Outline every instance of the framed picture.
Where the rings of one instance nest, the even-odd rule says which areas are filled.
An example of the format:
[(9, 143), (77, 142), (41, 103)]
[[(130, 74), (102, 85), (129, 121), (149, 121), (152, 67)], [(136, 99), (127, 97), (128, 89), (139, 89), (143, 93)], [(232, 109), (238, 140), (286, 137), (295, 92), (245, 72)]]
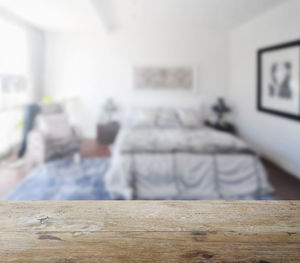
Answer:
[(261, 49), (258, 52), (257, 58), (258, 78), (257, 103), (258, 110), (269, 113), (296, 120), (300, 120), (300, 40)]
[(160, 67), (150, 66), (138, 66), (134, 68), (134, 85), (135, 89), (142, 90), (157, 90), (186, 91), (194, 91), (196, 84), (196, 69), (192, 67), (183, 67), (185, 66), (178, 67), (158, 66)]

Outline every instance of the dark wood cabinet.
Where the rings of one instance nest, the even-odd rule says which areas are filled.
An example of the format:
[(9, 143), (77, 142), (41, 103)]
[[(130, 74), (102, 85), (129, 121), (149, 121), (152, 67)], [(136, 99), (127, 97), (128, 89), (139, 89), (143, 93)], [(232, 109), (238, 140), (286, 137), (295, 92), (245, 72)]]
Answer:
[(118, 122), (110, 122), (106, 123), (102, 123), (97, 125), (97, 139), (98, 143), (103, 144), (110, 144), (114, 143), (116, 137), (120, 128), (120, 126)]

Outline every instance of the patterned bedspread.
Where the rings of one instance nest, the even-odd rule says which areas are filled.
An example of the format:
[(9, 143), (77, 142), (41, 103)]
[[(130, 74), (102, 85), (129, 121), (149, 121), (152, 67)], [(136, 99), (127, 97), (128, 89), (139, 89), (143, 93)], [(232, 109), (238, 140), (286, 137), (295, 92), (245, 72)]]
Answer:
[(187, 130), (179, 129), (124, 129), (120, 132), (115, 146), (110, 168), (105, 177), (106, 186), (112, 197), (123, 199), (147, 199), (214, 200), (258, 199), (274, 191), (268, 181), (266, 173), (256, 153), (241, 139), (226, 133), (204, 128)]

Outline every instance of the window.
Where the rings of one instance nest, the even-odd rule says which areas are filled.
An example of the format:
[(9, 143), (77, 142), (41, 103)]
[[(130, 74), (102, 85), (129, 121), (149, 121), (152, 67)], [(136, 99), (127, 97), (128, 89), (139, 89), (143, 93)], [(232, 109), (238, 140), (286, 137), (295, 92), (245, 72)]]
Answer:
[(23, 117), (23, 113), (22, 106), (29, 101), (31, 92), (30, 91), (30, 53), (27, 29), (21, 25), (12, 23), (12, 22), (0, 18), (0, 98), (0, 156), (10, 150), (12, 146), (16, 145), (20, 141), (20, 137), (22, 128), (21, 121)]

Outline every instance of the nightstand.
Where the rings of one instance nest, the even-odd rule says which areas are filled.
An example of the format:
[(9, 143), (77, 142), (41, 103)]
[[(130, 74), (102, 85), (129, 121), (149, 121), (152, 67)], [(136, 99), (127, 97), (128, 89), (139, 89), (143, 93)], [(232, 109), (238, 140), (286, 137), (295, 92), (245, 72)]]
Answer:
[(206, 120), (205, 122), (205, 126), (209, 127), (216, 130), (229, 133), (235, 135), (237, 135), (237, 131), (234, 125), (230, 123), (227, 123), (227, 122), (222, 125), (221, 125), (217, 123), (211, 123), (211, 122)]
[(120, 126), (118, 122), (107, 122), (109, 123), (105, 123), (99, 124), (97, 126), (97, 139), (98, 143), (102, 144), (106, 144), (108, 145), (113, 143), (114, 142), (118, 132), (120, 128)]

